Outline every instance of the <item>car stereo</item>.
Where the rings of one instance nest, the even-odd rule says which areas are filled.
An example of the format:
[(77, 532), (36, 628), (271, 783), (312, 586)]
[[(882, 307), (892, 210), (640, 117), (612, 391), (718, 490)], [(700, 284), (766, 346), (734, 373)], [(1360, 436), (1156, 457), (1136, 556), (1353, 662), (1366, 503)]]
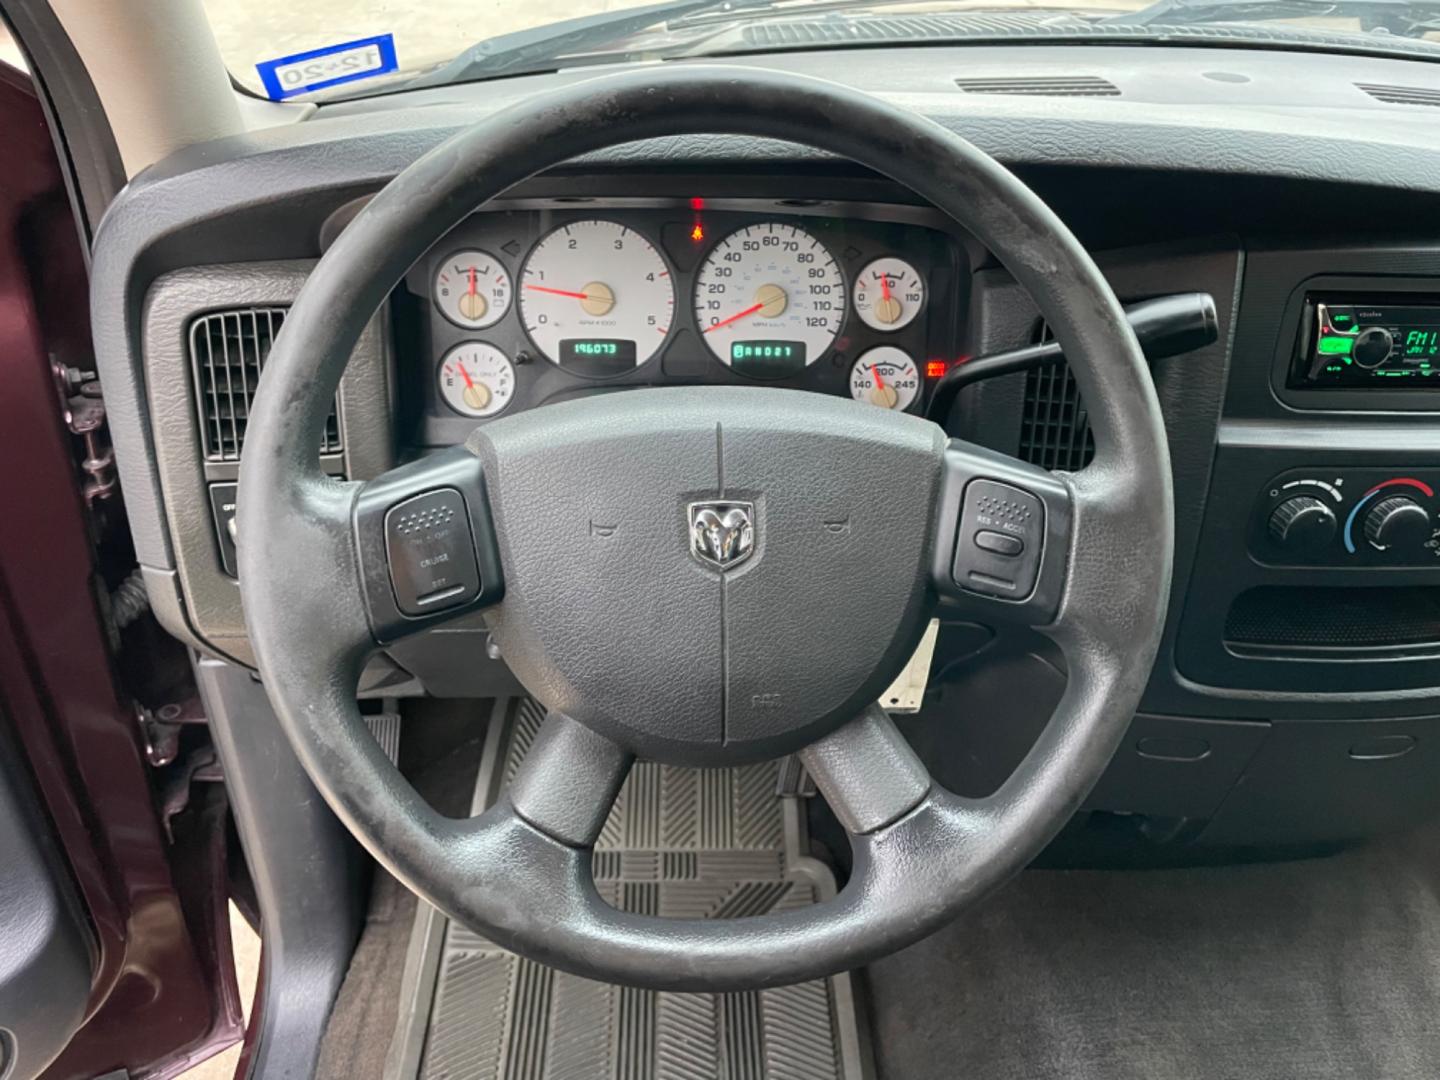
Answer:
[(1414, 296), (1398, 302), (1360, 297), (1330, 294), (1307, 295), (1289, 386), (1313, 388), (1417, 388), (1440, 389), (1440, 298), (1417, 304)]

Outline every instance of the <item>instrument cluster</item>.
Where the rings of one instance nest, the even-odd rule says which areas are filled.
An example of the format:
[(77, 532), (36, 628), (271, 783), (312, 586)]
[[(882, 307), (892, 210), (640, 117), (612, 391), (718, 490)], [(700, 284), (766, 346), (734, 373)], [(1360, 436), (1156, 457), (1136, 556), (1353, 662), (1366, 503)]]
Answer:
[(666, 206), (562, 205), (477, 212), (406, 278), (424, 347), (400, 352), (429, 357), (423, 400), (427, 442), (449, 442), (480, 421), (571, 396), (623, 387), (707, 383), (755, 383), (847, 395), (880, 408), (921, 411), (927, 389), (957, 354), (968, 289), (963, 250), (955, 237), (918, 207), (845, 207), (843, 213), (820, 212), (822, 208), (709, 209), (698, 199)]

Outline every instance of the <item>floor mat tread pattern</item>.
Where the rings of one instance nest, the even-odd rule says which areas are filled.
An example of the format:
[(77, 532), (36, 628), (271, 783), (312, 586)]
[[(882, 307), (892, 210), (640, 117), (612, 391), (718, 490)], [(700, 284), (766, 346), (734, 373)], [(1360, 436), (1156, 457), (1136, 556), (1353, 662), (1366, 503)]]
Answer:
[[(843, 1042), (855, 1043), (858, 1020), (850, 992), (837, 993), (835, 979), (751, 993), (681, 994), (616, 987), (556, 971), (506, 952), (475, 932), (451, 923), (446, 928), (420, 1074), (427, 1080), (860, 1080), (859, 1071), (840, 1050)], [(816, 902), (822, 885), (812, 865), (787, 857), (782, 798), (778, 796), (775, 762), (727, 770), (697, 770), (641, 762), (633, 768), (595, 847), (593, 871), (600, 896), (622, 910), (668, 917), (732, 918), (792, 909)], [(544, 717), (539, 708), (526, 700), (517, 707), (500, 775), (508, 784)]]

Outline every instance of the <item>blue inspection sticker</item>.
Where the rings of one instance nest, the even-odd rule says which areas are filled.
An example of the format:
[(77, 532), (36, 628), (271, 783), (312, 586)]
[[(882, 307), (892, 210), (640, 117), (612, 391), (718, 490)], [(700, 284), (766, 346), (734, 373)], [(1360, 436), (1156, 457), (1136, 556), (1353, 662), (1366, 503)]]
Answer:
[(392, 72), (399, 67), (392, 33), (315, 49), (256, 64), (267, 95), (272, 100), (278, 100)]

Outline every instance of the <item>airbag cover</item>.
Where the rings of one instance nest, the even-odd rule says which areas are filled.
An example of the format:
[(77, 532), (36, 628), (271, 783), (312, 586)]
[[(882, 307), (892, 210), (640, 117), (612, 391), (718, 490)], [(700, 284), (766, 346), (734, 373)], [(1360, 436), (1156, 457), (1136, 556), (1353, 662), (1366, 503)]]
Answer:
[[(718, 765), (762, 758), (799, 748), (875, 699), (902, 666), (924, 627), (927, 558), (946, 438), (928, 421), (837, 398), (767, 388), (699, 387), (597, 395), (504, 419), (477, 430), (468, 444), (483, 464), (506, 580), (505, 601), (489, 613), (491, 631), (515, 674), (540, 700), (650, 758), (687, 764)], [(694, 503), (747, 507), (754, 529), (752, 552), (722, 568), (694, 553), (691, 532)]]

